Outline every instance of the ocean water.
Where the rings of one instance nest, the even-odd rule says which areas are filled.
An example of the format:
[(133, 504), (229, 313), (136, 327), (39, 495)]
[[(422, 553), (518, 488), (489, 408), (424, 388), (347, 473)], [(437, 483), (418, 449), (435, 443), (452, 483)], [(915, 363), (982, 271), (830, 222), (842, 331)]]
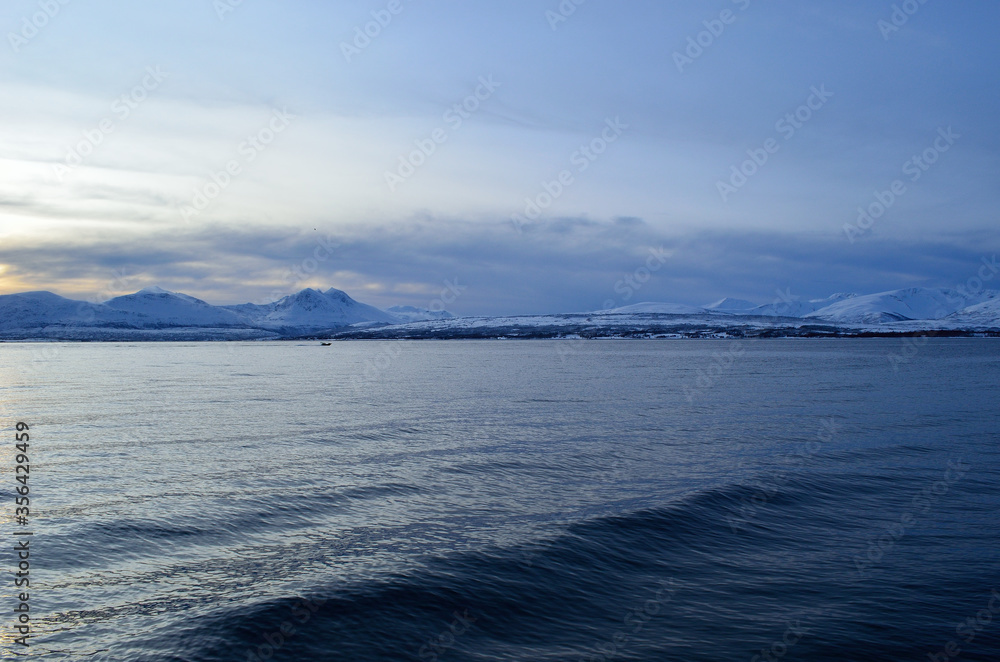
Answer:
[[(888, 340), (785, 340), (762, 341), (465, 341), (298, 343), (1, 344), (0, 414), (6, 440), (0, 447), (0, 509), (3, 519), (0, 643), (4, 659), (198, 661), (297, 660), (571, 661), (589, 660), (1000, 660), (1000, 343), (986, 339)], [(13, 642), (16, 555), (14, 424), (30, 425), (31, 637), (28, 649)]]

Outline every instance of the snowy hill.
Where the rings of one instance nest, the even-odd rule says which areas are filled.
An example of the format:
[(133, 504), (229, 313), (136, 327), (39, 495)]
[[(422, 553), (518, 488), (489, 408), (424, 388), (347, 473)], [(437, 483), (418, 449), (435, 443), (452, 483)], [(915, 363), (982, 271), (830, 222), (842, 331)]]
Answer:
[(1000, 325), (1000, 296), (993, 292), (994, 296), (980, 303), (962, 309), (944, 318), (948, 322), (961, 326), (971, 326), (994, 327)]
[(973, 298), (966, 297), (956, 290), (923, 288), (908, 288), (849, 298), (818, 309), (805, 315), (806, 318), (817, 318), (838, 323), (863, 324), (876, 324), (904, 320), (933, 320), (945, 318), (971, 305), (977, 304), (995, 294), (987, 292)]
[(105, 302), (103, 306), (130, 314), (138, 325), (145, 328), (154, 327), (237, 327), (246, 325), (246, 320), (240, 315), (230, 310), (211, 305), (199, 299), (186, 295), (172, 292), (156, 287), (147, 287), (133, 294), (117, 297)]
[(445, 311), (433, 311), (398, 305), (386, 311), (358, 302), (339, 289), (306, 289), (271, 303), (215, 306), (185, 294), (152, 287), (100, 303), (70, 300), (47, 291), (0, 295), (0, 339), (128, 340), (199, 340), (258, 339), (305, 336), (350, 338), (567, 337), (680, 337), (831, 336), (955, 331), (961, 334), (1000, 334), (1000, 292), (984, 291), (972, 296), (956, 290), (912, 288), (866, 295), (836, 294), (825, 299), (774, 303), (750, 308), (747, 301), (724, 299), (704, 308), (672, 303), (645, 302), (587, 313), (457, 318)]
[(453, 314), (445, 310), (437, 311), (410, 306), (400, 305), (396, 305), (386, 309), (392, 316), (404, 322), (412, 322), (454, 318)]
[(740, 312), (745, 313), (758, 307), (758, 304), (746, 300), (727, 297), (703, 307), (707, 310), (714, 310), (722, 312)]
[(127, 326), (132, 322), (132, 317), (127, 313), (106, 308), (102, 305), (68, 299), (49, 292), (37, 291), (0, 296), (0, 330), (11, 330), (25, 328), (44, 328), (50, 326), (110, 326), (114, 325)]
[(642, 302), (616, 308), (599, 311), (595, 311), (591, 314), (614, 315), (644, 314), (663, 315), (681, 315), (704, 314), (706, 313), (705, 309), (681, 304), (649, 302)]
[(855, 297), (858, 295), (847, 293), (836, 293), (826, 298), (803, 301), (798, 300), (784, 301), (762, 305), (745, 312), (745, 314), (768, 316), (801, 317), (837, 302)]
[(147, 287), (135, 293), (121, 296), (99, 303), (71, 300), (49, 292), (31, 292), (0, 296), (0, 333), (9, 338), (124, 339), (156, 339), (157, 332), (165, 339), (180, 337), (199, 339), (270, 337), (301, 334), (359, 323), (396, 324), (406, 320), (354, 300), (342, 291), (332, 288), (324, 292), (307, 289), (270, 304), (260, 305), (215, 306), (197, 298), (156, 287)]
[(342, 291), (332, 288), (324, 292), (311, 288), (307, 288), (299, 292), (285, 297), (273, 303), (264, 305), (248, 304), (227, 307), (230, 311), (243, 315), (250, 325), (266, 328), (324, 329), (366, 322), (399, 323), (401, 320), (386, 312), (366, 304), (359, 303)]

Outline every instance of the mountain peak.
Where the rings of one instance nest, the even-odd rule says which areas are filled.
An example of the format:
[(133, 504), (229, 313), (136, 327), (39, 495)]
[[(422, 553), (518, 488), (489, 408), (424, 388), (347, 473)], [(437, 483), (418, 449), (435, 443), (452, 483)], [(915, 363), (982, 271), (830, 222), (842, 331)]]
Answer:
[(156, 285), (143, 288), (135, 294), (175, 294), (172, 292), (164, 289)]
[(277, 326), (311, 328), (332, 328), (373, 321), (389, 323), (398, 321), (390, 315), (373, 307), (355, 301), (342, 291), (332, 288), (324, 292), (314, 288), (305, 288), (295, 293), (288, 295), (276, 302), (248, 308), (239, 308), (255, 323), (267, 326)]
[(975, 296), (965, 297), (953, 290), (921, 287), (912, 287), (870, 294), (848, 297), (804, 315), (807, 318), (819, 318), (836, 323), (875, 324), (900, 320), (934, 320), (943, 318), (990, 298), (990, 291), (986, 290), (979, 292)]
[(322, 293), (327, 297), (343, 302), (351, 300), (350, 296), (346, 292), (332, 287)]
[(126, 309), (136, 311), (141, 309), (145, 314), (162, 307), (186, 307), (195, 306), (206, 309), (213, 307), (209, 304), (198, 298), (182, 293), (170, 291), (155, 285), (140, 289), (134, 293), (121, 295), (104, 301), (103, 305), (122, 310)]

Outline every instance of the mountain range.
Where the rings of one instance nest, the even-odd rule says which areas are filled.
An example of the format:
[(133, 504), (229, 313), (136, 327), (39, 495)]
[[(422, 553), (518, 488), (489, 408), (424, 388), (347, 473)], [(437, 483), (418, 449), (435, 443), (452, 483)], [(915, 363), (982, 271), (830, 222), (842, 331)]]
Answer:
[(597, 311), (544, 315), (456, 317), (449, 313), (398, 305), (384, 310), (356, 301), (341, 290), (307, 288), (273, 302), (216, 306), (191, 296), (149, 286), (137, 292), (98, 303), (73, 300), (45, 291), (0, 295), (0, 339), (159, 340), (273, 339), (294, 337), (365, 338), (688, 336), (707, 337), (761, 335), (885, 335), (927, 333), (1000, 335), (1000, 292), (986, 289), (973, 294), (951, 289), (911, 288), (864, 295), (839, 293), (823, 299), (799, 300), (788, 297), (763, 305), (740, 299), (725, 298), (702, 307), (671, 303), (643, 302)]
[(21, 339), (118, 339), (126, 337), (157, 339), (191, 338), (196, 339), (285, 337), (302, 335), (361, 324), (395, 324), (427, 319), (446, 319), (452, 316), (446, 311), (433, 311), (407, 307), (395, 314), (358, 302), (342, 291), (332, 288), (324, 291), (308, 288), (270, 303), (216, 306), (186, 294), (168, 291), (158, 287), (147, 287), (135, 293), (113, 298), (102, 303), (71, 300), (46, 291), (30, 292), (0, 296), (0, 338)]

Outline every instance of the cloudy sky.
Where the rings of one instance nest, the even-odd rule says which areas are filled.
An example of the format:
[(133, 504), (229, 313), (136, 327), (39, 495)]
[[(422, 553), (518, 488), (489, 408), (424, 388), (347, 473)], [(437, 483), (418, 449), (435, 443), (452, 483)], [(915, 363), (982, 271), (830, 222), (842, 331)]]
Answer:
[(436, 0), (174, 0), (156, 3), (103, 0), (5, 0), (0, 11), (0, 294), (44, 289), (75, 298), (106, 298), (155, 284), (221, 304), (269, 300), (306, 287), (336, 287), (369, 304), (427, 306), (451, 282), (462, 293), (448, 308), (461, 314), (579, 311), (648, 300), (701, 304), (729, 295), (768, 304), (779, 291), (806, 298), (916, 286), (948, 287), (964, 283), (997, 250), (1000, 201), (999, 5), (995, 2), (786, 1)]

